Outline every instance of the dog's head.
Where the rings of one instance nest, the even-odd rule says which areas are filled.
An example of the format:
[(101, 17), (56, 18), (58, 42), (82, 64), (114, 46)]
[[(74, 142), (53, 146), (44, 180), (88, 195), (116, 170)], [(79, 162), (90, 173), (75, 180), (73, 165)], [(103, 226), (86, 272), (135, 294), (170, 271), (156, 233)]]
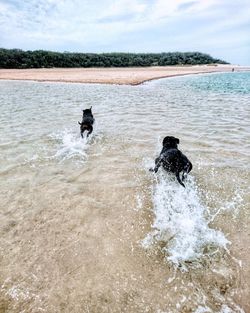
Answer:
[(92, 115), (92, 107), (91, 105), (90, 109), (87, 109), (83, 110), (83, 115)]
[(163, 143), (163, 147), (176, 148), (177, 148), (177, 146), (179, 143), (179, 139), (172, 136), (166, 136), (163, 140), (162, 145)]

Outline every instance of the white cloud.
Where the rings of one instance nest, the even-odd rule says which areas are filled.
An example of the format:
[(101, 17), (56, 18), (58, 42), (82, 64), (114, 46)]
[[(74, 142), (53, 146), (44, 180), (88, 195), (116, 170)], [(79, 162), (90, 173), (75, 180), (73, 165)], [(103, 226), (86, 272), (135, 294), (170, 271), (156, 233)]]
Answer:
[[(248, 39), (244, 38), (247, 27), (243, 31), (239, 29), (249, 22), (250, 10), (247, 0), (240, 0), (236, 3), (225, 0), (175, 0), (171, 1), (165, 0), (104, 0), (100, 1), (78, 0), (0, 0), (0, 45), (8, 48), (19, 47), (25, 49), (44, 49), (76, 51), (119, 51), (123, 50), (130, 51), (151, 51), (161, 43), (160, 51), (173, 50), (173, 46), (177, 50), (189, 50), (193, 47), (203, 47), (207, 49), (207, 42), (218, 42), (220, 47), (223, 42), (223, 33), (225, 37), (224, 41), (227, 46), (230, 38), (232, 45), (238, 44), (241, 37), (245, 46)], [(235, 35), (229, 38), (230, 31)]]
[(103, 12), (103, 16), (107, 17), (112, 16), (120, 16), (128, 14), (142, 14), (145, 10), (147, 6), (147, 4), (139, 1), (133, 0), (121, 0), (119, 1), (113, 1), (106, 7), (107, 11), (105, 11)]

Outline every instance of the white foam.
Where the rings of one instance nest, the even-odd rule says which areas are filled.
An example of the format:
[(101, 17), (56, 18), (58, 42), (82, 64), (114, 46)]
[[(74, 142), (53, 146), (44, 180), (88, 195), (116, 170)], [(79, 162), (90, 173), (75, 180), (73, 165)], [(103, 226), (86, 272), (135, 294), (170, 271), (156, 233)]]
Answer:
[(205, 307), (201, 306), (199, 306), (195, 311), (194, 313), (211, 313), (212, 312), (210, 308), (206, 306)]
[[(234, 305), (234, 309), (232, 309), (225, 304), (224, 303), (221, 307), (219, 312), (217, 310), (216, 313), (246, 313), (239, 307), (240, 306)], [(194, 313), (211, 313), (216, 311), (212, 311), (209, 307), (205, 306), (198, 306)]]
[(210, 215), (210, 222), (214, 221), (214, 220), (222, 211), (227, 212), (231, 212), (233, 218), (234, 218), (238, 215), (239, 211), (239, 209), (241, 206), (243, 202), (243, 200), (242, 191), (237, 189), (237, 190), (234, 191), (234, 194), (230, 201), (225, 201), (222, 205), (222, 206), (217, 209), (215, 213)]
[(239, 307), (240, 306), (234, 305), (234, 309), (232, 309), (226, 305), (224, 304), (223, 304), (219, 313), (245, 313), (244, 310)]
[(135, 210), (138, 211), (142, 209), (143, 205), (143, 200), (141, 195), (137, 194), (136, 196), (136, 200), (137, 204)]
[(14, 286), (10, 288), (6, 293), (7, 294), (12, 298), (17, 301), (21, 298), (22, 299), (28, 299), (30, 298), (30, 294), (28, 290), (23, 290), (18, 287), (18, 286)]
[(76, 158), (80, 161), (85, 161), (87, 157), (87, 150), (89, 147), (91, 137), (87, 138), (85, 135), (82, 139), (79, 134), (69, 130), (63, 130), (65, 131), (55, 134), (52, 135), (52, 138), (55, 138), (59, 143), (57, 150), (53, 157), (63, 160), (74, 158)]
[(198, 188), (193, 178), (189, 176), (188, 181), (185, 182), (186, 188), (184, 188), (177, 182), (175, 178), (161, 170), (155, 175), (156, 181), (153, 193), (153, 201), (155, 217), (154, 222), (152, 226), (153, 230), (143, 241), (143, 246), (148, 247), (157, 242), (164, 242), (165, 245), (163, 249), (166, 253), (167, 260), (178, 266), (182, 266), (183, 270), (187, 270), (184, 262), (190, 262), (200, 259), (205, 253), (203, 248), (215, 248), (220, 247), (225, 248), (229, 242), (221, 231), (213, 229), (209, 227), (209, 221), (204, 217), (207, 209), (202, 203)]

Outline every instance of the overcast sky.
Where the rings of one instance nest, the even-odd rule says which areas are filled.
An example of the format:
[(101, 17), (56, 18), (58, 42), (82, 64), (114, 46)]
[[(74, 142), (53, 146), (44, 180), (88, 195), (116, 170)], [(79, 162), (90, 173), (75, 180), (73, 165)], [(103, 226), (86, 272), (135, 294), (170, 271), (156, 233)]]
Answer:
[(44, 49), (57, 51), (88, 52), (157, 52), (180, 51), (198, 51), (208, 53), (215, 57), (220, 58), (235, 64), (250, 65), (250, 0), (119, 0), (115, 1), (107, 0), (0, 0), (0, 47), (9, 48), (20, 48), (26, 50)]

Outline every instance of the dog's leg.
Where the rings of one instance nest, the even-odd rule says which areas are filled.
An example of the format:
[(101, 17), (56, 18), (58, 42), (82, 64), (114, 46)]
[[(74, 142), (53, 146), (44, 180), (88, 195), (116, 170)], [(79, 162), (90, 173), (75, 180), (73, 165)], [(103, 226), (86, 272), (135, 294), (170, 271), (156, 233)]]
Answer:
[(93, 131), (93, 128), (91, 124), (89, 127), (89, 130), (87, 136), (88, 138), (89, 136)]
[(192, 163), (190, 161), (188, 164), (187, 173), (189, 173), (192, 169)]
[(192, 169), (192, 164), (193, 163), (189, 162), (184, 166), (182, 177), (182, 182), (185, 178), (186, 180), (187, 175)]
[(185, 188), (185, 185), (184, 184), (181, 180), (179, 174), (181, 173), (177, 172), (176, 173), (176, 177), (178, 182)]
[[(82, 126), (80, 128), (81, 132), (81, 136), (83, 139), (83, 135), (85, 131), (89, 131), (90, 131), (92, 127), (92, 131), (93, 130), (92, 126), (89, 126), (85, 124), (81, 123), (80, 125)], [(89, 132), (88, 132), (87, 136), (88, 138), (89, 133)], [(90, 134), (92, 132), (91, 130)]]
[[(80, 134), (83, 139), (83, 134), (84, 130), (81, 128), (83, 127), (80, 127)], [(78, 123), (79, 125), (82, 126), (82, 123), (78, 121)]]
[(83, 135), (86, 129), (87, 128), (83, 127), (81, 129), (81, 136), (83, 139)]
[(149, 171), (151, 171), (157, 173), (158, 170), (161, 165), (162, 160), (161, 157), (159, 157), (155, 159), (155, 167), (154, 168), (150, 168)]

